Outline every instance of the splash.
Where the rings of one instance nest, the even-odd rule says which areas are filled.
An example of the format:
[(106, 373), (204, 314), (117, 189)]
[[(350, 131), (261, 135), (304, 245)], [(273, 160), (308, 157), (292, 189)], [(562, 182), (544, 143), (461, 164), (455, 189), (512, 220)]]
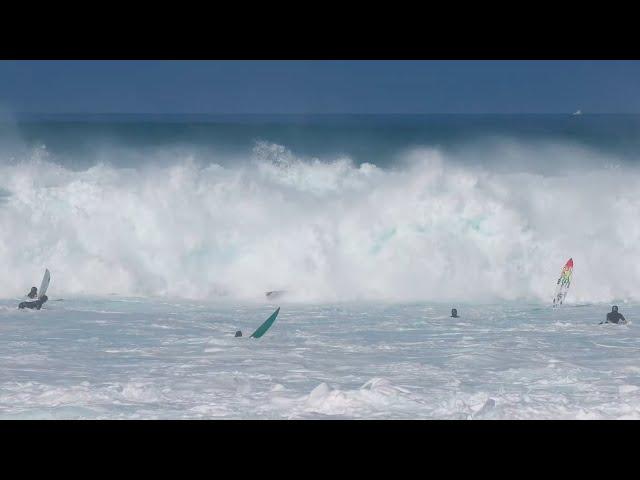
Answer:
[[(635, 286), (640, 282), (640, 197), (640, 171), (630, 166), (607, 167), (612, 160), (601, 157), (599, 166), (581, 170), (554, 169), (553, 174), (495, 169), (473, 164), (473, 152), (466, 152), (468, 162), (455, 161), (439, 149), (414, 149), (388, 169), (368, 163), (354, 164), (349, 158), (319, 159), (300, 158), (280, 144), (258, 143), (250, 159), (230, 165), (201, 161), (187, 155), (156, 165), (151, 160), (136, 168), (118, 168), (102, 162), (81, 171), (69, 169), (49, 158), (45, 149), (39, 148), (27, 159), (0, 163), (0, 289), (2, 297), (22, 295), (39, 280), (46, 266), (53, 272), (51, 291), (57, 295), (88, 294), (158, 295), (191, 298), (263, 298), (265, 290), (286, 289), (290, 299), (304, 301), (380, 300), (391, 301), (432, 301), (551, 300), (559, 265), (571, 256), (577, 264), (568, 302), (640, 298)], [(517, 152), (541, 163), (529, 146)]]

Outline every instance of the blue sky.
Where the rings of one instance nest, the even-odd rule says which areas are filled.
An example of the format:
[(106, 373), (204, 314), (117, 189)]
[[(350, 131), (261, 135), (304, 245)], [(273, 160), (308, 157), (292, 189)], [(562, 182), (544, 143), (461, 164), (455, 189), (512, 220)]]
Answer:
[(33, 113), (566, 113), (580, 109), (585, 113), (640, 113), (640, 62), (634, 61), (0, 61), (0, 110)]

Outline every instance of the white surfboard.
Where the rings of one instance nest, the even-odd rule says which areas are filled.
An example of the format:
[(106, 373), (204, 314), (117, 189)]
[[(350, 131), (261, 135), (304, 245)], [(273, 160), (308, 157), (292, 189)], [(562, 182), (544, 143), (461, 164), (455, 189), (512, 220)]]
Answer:
[(49, 285), (50, 281), (50, 273), (48, 269), (46, 269), (43, 277), (39, 291), (39, 299), (43, 297), (45, 295)]

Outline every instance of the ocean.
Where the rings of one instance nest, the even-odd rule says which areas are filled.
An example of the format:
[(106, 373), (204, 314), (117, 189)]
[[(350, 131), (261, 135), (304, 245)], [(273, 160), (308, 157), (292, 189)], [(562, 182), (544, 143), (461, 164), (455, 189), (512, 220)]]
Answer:
[[(633, 321), (639, 309), (640, 207), (640, 115), (567, 115), (26, 115), (0, 118), (0, 360), (0, 418), (636, 418), (640, 416), (639, 337)], [(15, 308), (47, 268), (52, 272), (49, 300), (39, 313)], [(569, 256), (575, 261), (573, 280), (563, 307), (551, 308), (557, 277)], [(282, 311), (271, 330), (260, 340), (245, 338), (279, 305)], [(632, 324), (624, 326), (599, 325), (614, 302)], [(281, 299), (266, 299), (265, 291), (286, 290)], [(239, 340), (232, 336), (238, 328), (246, 334)], [(462, 317), (448, 318), (454, 306)]]

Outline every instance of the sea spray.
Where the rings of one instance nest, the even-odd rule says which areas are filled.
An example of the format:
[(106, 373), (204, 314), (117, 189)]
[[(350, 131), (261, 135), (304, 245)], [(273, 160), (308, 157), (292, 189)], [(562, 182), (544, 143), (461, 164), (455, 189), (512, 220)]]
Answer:
[[(559, 264), (571, 256), (577, 264), (568, 302), (640, 297), (634, 286), (640, 283), (640, 227), (635, 220), (640, 215), (640, 171), (632, 165), (612, 166), (616, 158), (602, 155), (599, 162), (582, 170), (554, 169), (547, 174), (536, 171), (509, 171), (477, 165), (434, 147), (409, 149), (393, 166), (383, 168), (370, 163), (356, 163), (346, 156), (322, 159), (298, 155), (282, 145), (259, 141), (246, 161), (223, 165), (187, 155), (156, 165), (149, 161), (136, 167), (120, 167), (98, 162), (85, 169), (71, 169), (47, 154), (46, 148), (37, 147), (28, 158), (0, 163), (0, 289), (4, 297), (22, 295), (40, 278), (46, 266), (54, 273), (56, 295), (82, 294), (163, 295), (196, 298), (259, 298), (272, 289), (286, 289), (290, 300), (310, 301), (375, 300), (475, 301), (528, 299), (550, 301)], [(536, 159), (531, 145), (523, 145), (518, 153)], [(562, 144), (559, 153), (572, 150)]]

